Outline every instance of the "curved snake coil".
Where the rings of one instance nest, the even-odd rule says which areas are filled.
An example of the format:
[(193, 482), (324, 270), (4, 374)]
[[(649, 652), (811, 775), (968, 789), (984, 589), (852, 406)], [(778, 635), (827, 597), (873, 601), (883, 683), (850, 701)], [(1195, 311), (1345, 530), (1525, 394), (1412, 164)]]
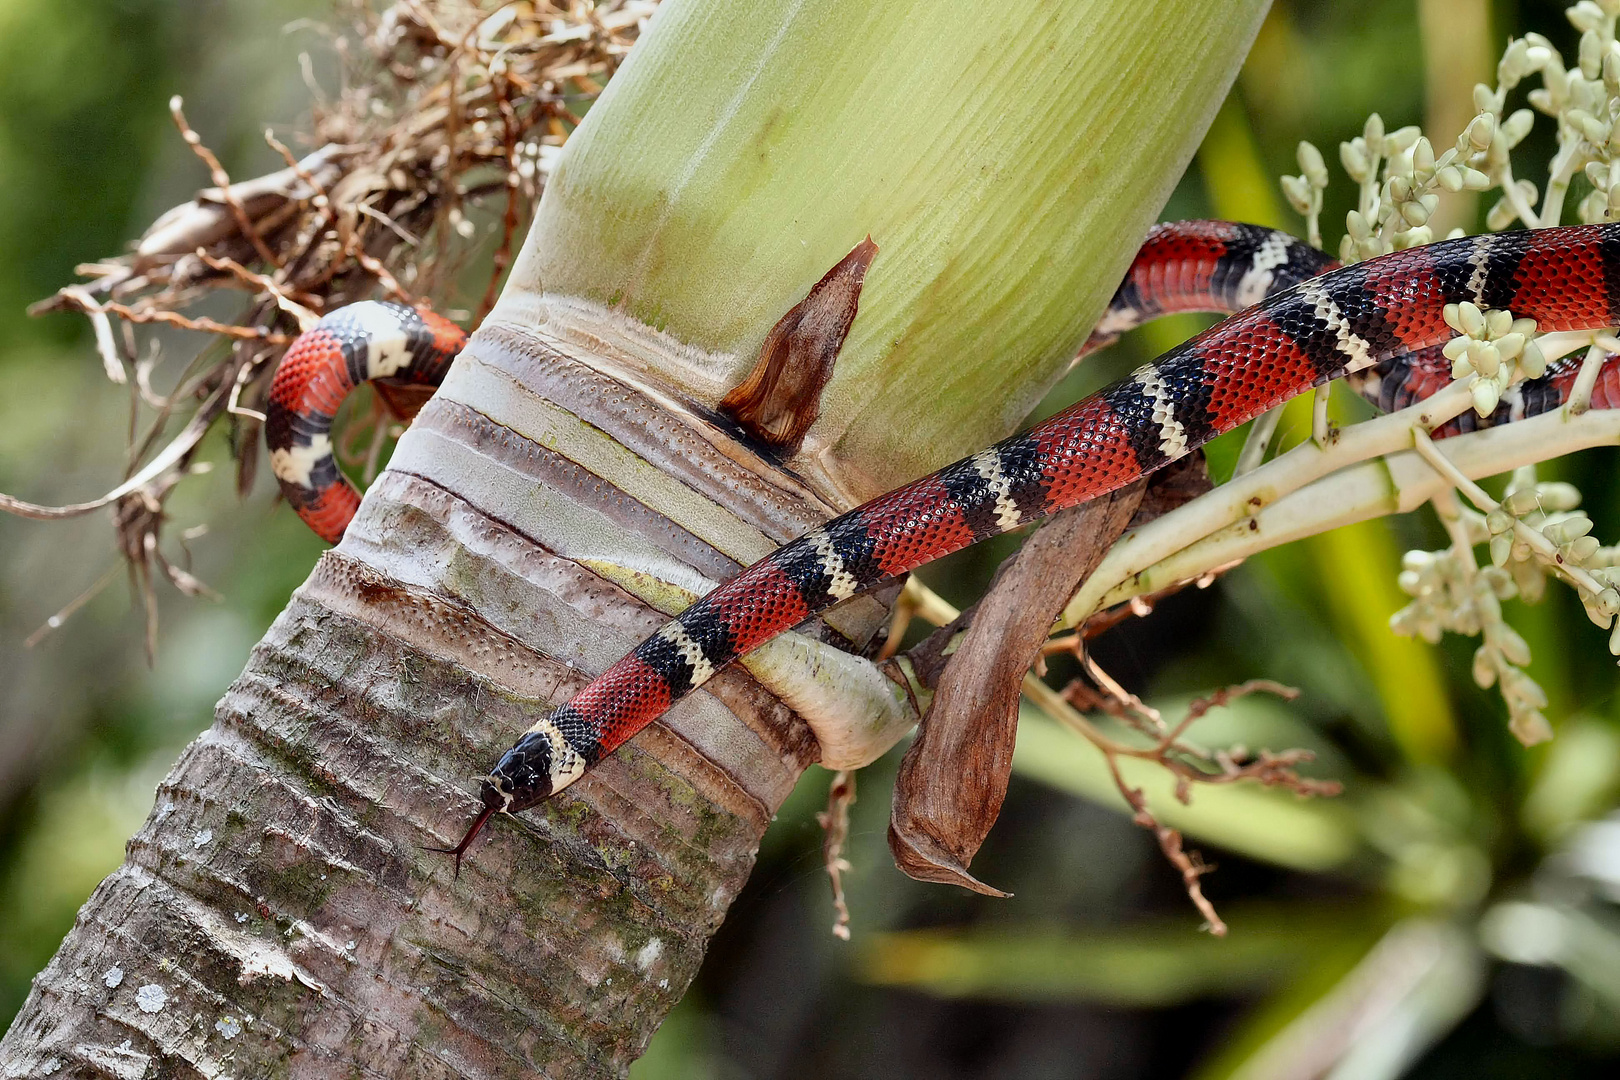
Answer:
[(343, 399), (362, 382), (375, 381), (398, 386), (436, 386), (442, 382), (452, 361), (466, 344), (466, 333), (450, 321), (430, 311), (399, 304), (368, 301), (346, 306), (328, 315), (293, 341), (273, 376), (266, 414), (265, 431), (271, 466), (284, 496), (310, 528), (329, 543), (337, 543), (359, 506), (360, 494), (338, 467), (331, 436), (333, 423)]
[[(1151, 234), (1087, 347), (1092, 349), (1146, 318), (1173, 311), (1247, 309), (1039, 425), (856, 508), (782, 547), (703, 597), (524, 733), (482, 784), (483, 809), (454, 853), (460, 856), (492, 813), (521, 811), (560, 790), (736, 657), (858, 592), (970, 544), (1123, 487), (1309, 388), (1349, 374), (1384, 408), (1399, 408), (1450, 383), (1449, 366), (1438, 350), (1454, 334), (1441, 318), (1444, 304), (1465, 301), (1535, 319), (1541, 331), (1593, 329), (1620, 323), (1620, 225), (1582, 226), (1458, 238), (1339, 268), (1323, 254), (1277, 232), (1217, 221), (1162, 225)], [(308, 359), (324, 348), (329, 368), (287, 379), (311, 390), (271, 397), (270, 446), (285, 453), (276, 469), (290, 500), (322, 535), (341, 534), (338, 510), (355, 500), (330, 458), (330, 425), (338, 384), (353, 385), (372, 372), (417, 374), (416, 351), (388, 352), (354, 329), (384, 322), (376, 313), (327, 327), (359, 304), (328, 317), (312, 333), (330, 335), (299, 355)], [(1450, 425), (1460, 431), (1546, 411), (1564, 401), (1579, 365), (1568, 360), (1505, 396), (1495, 415)], [(1620, 405), (1620, 364), (1605, 365), (1592, 401), (1596, 408)], [(450, 335), (436, 328), (411, 339), (402, 313), (390, 331), (432, 354)]]

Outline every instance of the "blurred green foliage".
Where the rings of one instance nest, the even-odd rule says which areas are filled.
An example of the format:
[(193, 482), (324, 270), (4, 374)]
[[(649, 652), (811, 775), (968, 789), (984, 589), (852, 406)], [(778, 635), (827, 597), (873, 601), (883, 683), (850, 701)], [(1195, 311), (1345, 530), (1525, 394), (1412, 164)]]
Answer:
[[(1221, 866), (1204, 885), (1233, 929), (1226, 940), (1207, 937), (1149, 834), (1129, 823), (1096, 753), (1039, 715), (1026, 715), (1007, 808), (973, 870), (1017, 896), (1000, 902), (902, 878), (884, 844), (893, 756), (860, 774), (849, 850), (853, 943), (834, 940), (817, 824), (827, 774), (813, 769), (782, 811), (694, 989), (672, 1015), (633, 1075), (660, 1076), (1241, 1076), (1303, 1029), (1325, 1046), (1349, 1031), (1343, 1076), (1473, 1076), (1612, 1076), (1620, 1009), (1605, 957), (1619, 944), (1619, 848), (1600, 823), (1620, 799), (1620, 724), (1615, 663), (1567, 591), (1508, 614), (1531, 644), (1559, 737), (1527, 752), (1508, 735), (1501, 701), (1471, 684), (1466, 641), (1429, 648), (1388, 635), (1400, 551), (1445, 543), (1430, 514), (1368, 524), (1270, 553), (1102, 639), (1095, 652), (1103, 667), (1171, 714), (1196, 693), (1256, 676), (1300, 687), (1295, 703), (1249, 698), (1200, 722), (1193, 737), (1208, 744), (1314, 748), (1318, 773), (1346, 783), (1342, 799), (1310, 802), (1243, 788), (1199, 790), (1186, 808), (1149, 768), (1133, 775), (1158, 810)], [(0, 488), (41, 502), (87, 497), (116, 479), (128, 422), (124, 393), (106, 383), (79, 318), (27, 319), (21, 309), (71, 279), (73, 264), (119, 250), (154, 214), (208, 182), (167, 122), (167, 96), (184, 93), (192, 122), (239, 176), (275, 167), (257, 134), (265, 123), (294, 128), (308, 104), (296, 54), (311, 49), (318, 78), (328, 69), (317, 35), (282, 26), (297, 15), (330, 18), (325, 0), (274, 6), (201, 0), (0, 0)], [(220, 605), (164, 595), (157, 666), (143, 664), (139, 618), (120, 579), (31, 651), (21, 641), (115, 563), (106, 519), (0, 525), (0, 1013), (8, 1018), (91, 888), (114, 865), (177, 749), (208, 723), (211, 706), (321, 549), (263, 482), (240, 503), (226, 467), (186, 485), (174, 525), (212, 525), (193, 545), (196, 571), (226, 596)], [(1233, 216), (1296, 229), (1274, 193), (1301, 137), (1330, 150), (1377, 110), (1393, 125), (1423, 121), (1425, 53), (1413, 4), (1397, 0), (1348, 5), (1279, 0), (1239, 84), (1164, 217)], [(1203, 324), (1176, 318), (1145, 329), (1064, 379), (1042, 408), (1048, 412), (1144, 361)], [(1551, 464), (1542, 474), (1578, 484), (1605, 540), (1620, 536), (1614, 451)], [(952, 602), (970, 602), (1017, 539), (1003, 538), (929, 568), (924, 577)], [(1570, 53), (1574, 38), (1555, 3), (1496, 4), (1492, 40), (1537, 28)], [(1229, 473), (1241, 432), (1210, 448), (1214, 473)], [(1328, 233), (1349, 205), (1349, 184), (1329, 189)], [(1305, 438), (1310, 419), (1296, 407), (1282, 422), (1287, 439)], [(178, 333), (161, 340), (173, 364), (199, 343)], [(1463, 14), (1485, 10), (1476, 0), (1424, 0)], [(1342, 394), (1333, 405), (1348, 420), (1364, 407)]]
[[(286, 19), (327, 10), (321, 3), (283, 4), (273, 14), (249, 3), (218, 5), (204, 0), (0, 0), (0, 381), (0, 489), (47, 502), (88, 498), (116, 482), (125, 452), (129, 400), (99, 372), (83, 319), (65, 314), (29, 319), (24, 308), (72, 280), (74, 265), (122, 250), (156, 213), (207, 185), (207, 176), (175, 134), (166, 109), (171, 93), (186, 94), (191, 118), (241, 176), (273, 167), (274, 156), (258, 137), (265, 122), (284, 124), (307, 114), (307, 92), (298, 82), (297, 52), (313, 40), (281, 32)], [(196, 570), (226, 595), (219, 606), (164, 595), (157, 667), (145, 667), (139, 619), (121, 573), (61, 630), (27, 650), (23, 641), (59, 609), (117, 565), (108, 519), (103, 515), (46, 525), (0, 516), (0, 767), (0, 1014), (9, 1017), (93, 886), (121, 859), (124, 842), (150, 809), (152, 789), (182, 745), (207, 724), (212, 704), (321, 547), (288, 515), (271, 508), (267, 486), (239, 505), (226, 467), (183, 491), (175, 518), (180, 529), (208, 520), (215, 529), (196, 546)], [(161, 339), (171, 363), (159, 368), (158, 385), (199, 339), (178, 334)], [(207, 456), (225, 461), (222, 439)]]

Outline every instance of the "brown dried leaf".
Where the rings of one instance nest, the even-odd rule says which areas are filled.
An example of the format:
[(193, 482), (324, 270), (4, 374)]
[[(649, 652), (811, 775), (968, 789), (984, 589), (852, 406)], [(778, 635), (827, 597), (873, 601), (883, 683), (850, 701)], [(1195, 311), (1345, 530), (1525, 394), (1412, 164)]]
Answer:
[[(1139, 482), (1108, 496), (1059, 513), (1033, 534), (1018, 553), (1003, 564), (983, 601), (930, 640), (949, 641), (961, 632), (958, 648), (945, 660), (932, 703), (902, 761), (895, 785), (889, 840), (898, 867), (914, 879), (952, 883), (986, 895), (1009, 896), (977, 880), (966, 870), (998, 815), (1008, 787), (1021, 682), (1064, 604), (1125, 528), (1142, 500), (1144, 485)], [(934, 670), (945, 649), (936, 648)]]
[(819, 414), (821, 393), (832, 375), (836, 359), (857, 312), (864, 276), (878, 249), (869, 235), (835, 266), (769, 332), (753, 369), (718, 405), (759, 441), (788, 453), (795, 452)]
[(372, 385), (378, 397), (382, 400), (391, 416), (403, 421), (411, 421), (433, 394), (434, 388), (417, 385), (389, 382), (385, 380), (376, 380)]

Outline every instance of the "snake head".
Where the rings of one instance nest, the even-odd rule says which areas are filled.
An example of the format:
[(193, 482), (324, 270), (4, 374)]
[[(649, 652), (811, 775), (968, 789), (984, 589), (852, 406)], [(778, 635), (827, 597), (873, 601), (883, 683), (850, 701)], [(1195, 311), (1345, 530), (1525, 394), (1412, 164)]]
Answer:
[(531, 807), (570, 784), (584, 773), (588, 763), (585, 757), (563, 734), (556, 721), (569, 717), (564, 706), (529, 729), (503, 756), (481, 785), (480, 796), (483, 807), (455, 848), (427, 848), (455, 856), (457, 878), (463, 856), (491, 817), (500, 813), (515, 813)]
[(487, 804), (492, 795), (502, 801), (502, 810), (517, 812), (537, 804), (553, 792), (552, 773), (553, 748), (549, 740), (539, 733), (526, 732), (500, 759), (483, 785), (483, 796)]
[(485, 785), (486, 789), (505, 801), (504, 811), (514, 813), (532, 806), (566, 787), (583, 774), (587, 766), (586, 759), (565, 736), (556, 720), (564, 718), (562, 709), (534, 724), (499, 760)]

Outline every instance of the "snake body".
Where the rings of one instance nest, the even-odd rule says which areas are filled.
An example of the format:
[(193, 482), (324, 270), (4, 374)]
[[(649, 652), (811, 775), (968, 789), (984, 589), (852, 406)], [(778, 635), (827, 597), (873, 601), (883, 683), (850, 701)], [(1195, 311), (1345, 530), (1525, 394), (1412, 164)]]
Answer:
[(400, 304), (368, 301), (341, 307), (295, 339), (278, 366), (270, 388), (265, 428), (271, 466), (284, 496), (310, 528), (329, 543), (337, 543), (359, 506), (360, 493), (341, 471), (333, 454), (332, 427), (343, 399), (364, 381), (398, 385), (438, 386), (466, 342), (465, 331), (433, 312)]
[[(1184, 221), (1158, 224), (1149, 233), (1120, 286), (1079, 355), (1083, 356), (1113, 342), (1123, 333), (1162, 315), (1184, 312), (1234, 313), (1305, 279), (1340, 267), (1339, 261), (1285, 233), (1258, 226), (1221, 221)], [(1388, 357), (1371, 368), (1348, 373), (1346, 383), (1383, 412), (1398, 411), (1430, 396), (1452, 383), (1451, 365), (1438, 345)], [(1465, 433), (1545, 413), (1564, 404), (1582, 362), (1579, 354), (1552, 361), (1543, 376), (1507, 387), (1493, 413), (1482, 418), (1470, 410), (1433, 432), (1435, 438)], [(1620, 407), (1620, 364), (1613, 356), (1603, 368), (1593, 392), (1593, 408)]]
[[(1385, 409), (1400, 408), (1447, 385), (1451, 373), (1439, 347), (1455, 334), (1442, 319), (1445, 304), (1465, 301), (1535, 319), (1541, 331), (1592, 329), (1620, 323), (1620, 225), (1582, 226), (1451, 239), (1346, 267), (1280, 232), (1221, 222), (1187, 222), (1157, 227), (1151, 234), (1086, 348), (1094, 348), (1145, 319), (1171, 311), (1236, 311), (1240, 313), (1036, 426), (864, 504), (784, 546), (701, 598), (523, 734), (481, 787), (484, 810), (457, 850), (458, 856), (491, 813), (520, 811), (566, 786), (732, 660), (844, 599), (948, 553), (1125, 486), (1309, 388), (1346, 375)], [(394, 305), (371, 305), (395, 311), (408, 362), (382, 361), (367, 328), (387, 323), (377, 312), (343, 322), (344, 308), (297, 342), (282, 365), (303, 364), (274, 383), (267, 431), (283, 491), (317, 531), (334, 540), (357, 500), (330, 458), (330, 423), (342, 393), (369, 375), (441, 377), (455, 338), (442, 322)], [(1565, 361), (1508, 393), (1493, 416), (1451, 425), (1461, 431), (1549, 410), (1566, 398), (1579, 362)], [(1620, 405), (1620, 365), (1607, 366), (1594, 393), (1594, 406)]]

